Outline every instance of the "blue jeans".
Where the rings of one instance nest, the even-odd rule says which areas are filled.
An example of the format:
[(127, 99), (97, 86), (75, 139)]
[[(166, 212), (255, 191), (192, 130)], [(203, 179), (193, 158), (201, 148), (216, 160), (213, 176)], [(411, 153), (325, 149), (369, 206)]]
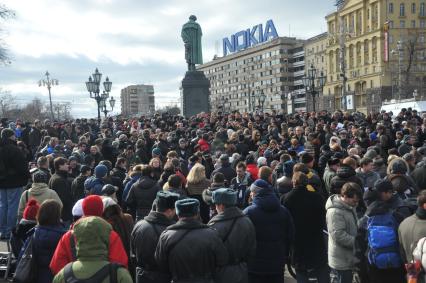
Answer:
[(12, 229), (16, 226), (17, 218), (17, 213), (20, 199), (22, 192), (22, 186), (17, 188), (1, 188), (0, 191), (0, 232), (3, 237), (8, 237), (10, 234)]
[(353, 279), (353, 274), (352, 270), (341, 270), (331, 269), (330, 276), (330, 283), (352, 283)]

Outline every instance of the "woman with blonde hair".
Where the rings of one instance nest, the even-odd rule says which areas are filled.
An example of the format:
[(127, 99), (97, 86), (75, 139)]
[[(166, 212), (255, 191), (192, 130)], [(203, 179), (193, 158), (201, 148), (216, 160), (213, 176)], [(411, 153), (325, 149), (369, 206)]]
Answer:
[(191, 169), (187, 177), (187, 184), (186, 186), (189, 197), (198, 199), (200, 203), (200, 215), (204, 223), (207, 223), (209, 220), (209, 208), (207, 204), (203, 201), (202, 196), (202, 192), (206, 189), (210, 187), (211, 183), (206, 177), (205, 167), (203, 165), (196, 163)]
[(157, 181), (159, 180), (162, 173), (162, 163), (160, 159), (161, 158), (155, 157), (150, 160), (149, 165), (152, 166), (153, 170), (153, 178), (156, 182)]

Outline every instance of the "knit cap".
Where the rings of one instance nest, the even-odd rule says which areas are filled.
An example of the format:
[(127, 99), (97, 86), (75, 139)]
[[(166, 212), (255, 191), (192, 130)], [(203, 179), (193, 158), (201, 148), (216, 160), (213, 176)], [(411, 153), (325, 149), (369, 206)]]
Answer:
[(257, 160), (257, 166), (259, 167), (267, 165), (267, 159), (264, 157), (259, 157)]
[(83, 211), (82, 204), (84, 199), (81, 199), (77, 201), (74, 205), (72, 209), (72, 215), (75, 217), (82, 217), (83, 215)]
[(23, 218), (27, 220), (36, 220), (36, 217), (39, 209), (39, 205), (36, 199), (30, 199), (27, 203), (25, 209), (24, 208)]
[(1, 132), (1, 139), (3, 140), (7, 139), (11, 137), (15, 134), (13, 130), (9, 128), (4, 128)]
[(84, 216), (102, 216), (103, 212), (103, 204), (102, 199), (100, 196), (96, 195), (90, 195), (85, 198), (82, 203), (82, 207)]
[(263, 189), (268, 188), (270, 187), (269, 183), (264, 180), (260, 179), (257, 179), (250, 187), (250, 191), (253, 192), (258, 192), (258, 191)]
[(102, 178), (106, 176), (108, 171), (108, 168), (104, 165), (97, 165), (94, 170), (96, 178)]

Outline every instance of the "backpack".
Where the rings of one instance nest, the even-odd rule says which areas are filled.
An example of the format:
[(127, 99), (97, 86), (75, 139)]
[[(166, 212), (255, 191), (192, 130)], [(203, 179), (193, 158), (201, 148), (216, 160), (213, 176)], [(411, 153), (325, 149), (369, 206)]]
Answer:
[(369, 264), (373, 265), (380, 269), (397, 268), (402, 266), (402, 260), (399, 251), (399, 247), (397, 231), (397, 223), (391, 211), (390, 213), (368, 217), (367, 225), (368, 245), (369, 249), (368, 254), (368, 260)]
[(104, 266), (100, 269), (93, 275), (90, 277), (86, 279), (80, 279), (76, 278), (74, 273), (72, 269), (72, 265), (73, 263), (72, 262), (67, 264), (64, 268), (64, 279), (65, 283), (97, 283), (101, 282), (106, 279), (109, 275), (109, 282), (112, 283), (117, 283), (118, 281), (117, 276), (117, 272), (118, 268), (123, 267), (119, 264), (115, 263), (109, 263)]
[(24, 283), (31, 283), (35, 281), (36, 277), (37, 267), (34, 256), (34, 243), (33, 243), (35, 236), (35, 231), (28, 239), (23, 251), (22, 255), (20, 259), (17, 264), (13, 280), (13, 282)]

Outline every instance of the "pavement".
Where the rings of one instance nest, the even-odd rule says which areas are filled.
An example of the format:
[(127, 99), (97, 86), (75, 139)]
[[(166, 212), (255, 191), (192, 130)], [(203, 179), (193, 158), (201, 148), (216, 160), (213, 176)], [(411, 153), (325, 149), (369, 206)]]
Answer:
[[(296, 280), (293, 278), (291, 276), (286, 270), (285, 274), (285, 278), (284, 282), (287, 283), (296, 283)], [(8, 250), (7, 249), (6, 242), (0, 241), (0, 252), (4, 252)], [(0, 278), (0, 283), (4, 283), (8, 282), (3, 279), (3, 277)], [(3, 276), (3, 274), (0, 274), (0, 276)]]

